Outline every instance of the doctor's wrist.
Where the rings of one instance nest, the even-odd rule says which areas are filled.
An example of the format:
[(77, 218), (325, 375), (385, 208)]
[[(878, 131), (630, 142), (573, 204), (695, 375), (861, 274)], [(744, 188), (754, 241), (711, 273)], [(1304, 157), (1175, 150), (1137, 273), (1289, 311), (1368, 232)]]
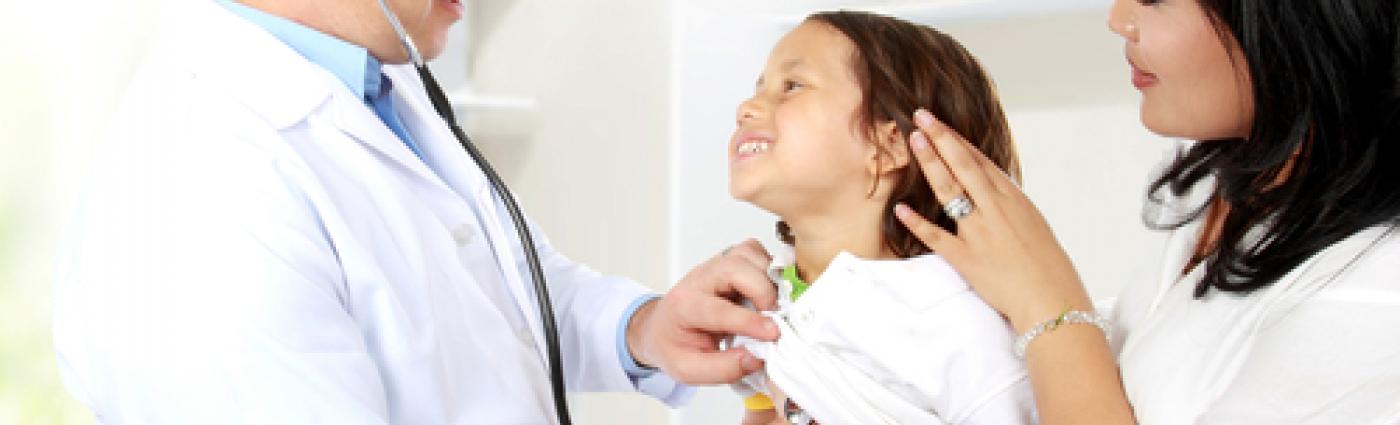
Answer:
[(656, 308), (659, 297), (652, 297), (641, 304), (631, 316), (626, 327), (625, 335), (627, 355), (635, 362), (638, 367), (646, 369), (657, 369), (656, 364), (647, 353), (643, 346), (646, 340), (645, 332), (646, 328), (645, 324), (650, 320)]

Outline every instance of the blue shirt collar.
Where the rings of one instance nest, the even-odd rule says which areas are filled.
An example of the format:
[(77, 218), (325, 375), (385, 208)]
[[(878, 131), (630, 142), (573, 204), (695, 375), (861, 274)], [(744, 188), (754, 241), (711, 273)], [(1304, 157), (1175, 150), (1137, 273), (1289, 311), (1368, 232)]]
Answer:
[(383, 90), (387, 90), (387, 79), (381, 74), (381, 64), (363, 47), (347, 42), (284, 18), (274, 15), (228, 0), (218, 0), (224, 7), (261, 27), (311, 61), (328, 70), (343, 82), (360, 98), (366, 100), (377, 98)]

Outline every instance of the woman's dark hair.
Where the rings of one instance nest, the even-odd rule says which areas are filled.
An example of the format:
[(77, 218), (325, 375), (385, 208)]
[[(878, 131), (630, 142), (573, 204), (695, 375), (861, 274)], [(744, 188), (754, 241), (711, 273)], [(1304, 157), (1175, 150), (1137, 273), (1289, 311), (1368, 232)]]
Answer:
[[(1011, 135), (994, 87), (977, 61), (954, 39), (932, 28), (891, 17), (856, 11), (836, 11), (811, 14), (806, 21), (824, 23), (843, 33), (856, 46), (852, 63), (863, 97), (855, 118), (872, 141), (877, 139), (877, 124), (894, 121), (901, 135), (911, 134), (916, 128), (912, 121), (912, 113), (919, 108), (926, 109), (977, 147), (993, 162), (1019, 181), (1019, 165)], [(956, 232), (956, 223), (945, 215), (917, 165), (912, 164), (899, 170), (881, 223), (883, 244), (899, 257), (906, 258), (931, 252), (891, 213), (895, 203), (903, 203), (948, 230)], [(791, 244), (795, 241), (787, 224), (779, 221), (778, 236), (784, 243)], [(875, 143), (883, 151), (885, 146)]]
[(1153, 219), (1153, 214), (1213, 176), (1212, 200), (1223, 203), (1224, 218), (1217, 242), (1203, 253), (1205, 274), (1193, 293), (1202, 298), (1210, 288), (1242, 294), (1271, 284), (1322, 249), (1369, 226), (1396, 221), (1400, 214), (1400, 166), (1384, 162), (1400, 160), (1400, 60), (1400, 40), (1397, 36), (1397, 0), (1282, 1), (1278, 0), (1199, 0), (1225, 46), (1239, 46), (1249, 72), (1254, 106), (1253, 125), (1247, 139), (1203, 140), (1184, 150), (1149, 187), (1145, 221), (1157, 229), (1174, 229), (1200, 217), (1211, 203), (1193, 206), (1185, 216)]

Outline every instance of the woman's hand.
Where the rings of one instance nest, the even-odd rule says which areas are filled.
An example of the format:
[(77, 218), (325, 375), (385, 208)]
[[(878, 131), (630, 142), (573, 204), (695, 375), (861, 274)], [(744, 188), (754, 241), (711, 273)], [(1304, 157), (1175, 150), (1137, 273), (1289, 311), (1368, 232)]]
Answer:
[(909, 144), (939, 202), (944, 205), (959, 197), (966, 197), (973, 206), (969, 214), (957, 219), (957, 235), (950, 233), (903, 205), (895, 207), (897, 216), (928, 247), (947, 260), (988, 304), (1006, 316), (1017, 333), (1022, 333), (1039, 322), (1054, 318), (1067, 309), (1092, 310), (1092, 305), (1074, 268), (1039, 211), (1005, 173), (951, 129), (922, 109), (913, 115), (919, 129), (910, 136)]

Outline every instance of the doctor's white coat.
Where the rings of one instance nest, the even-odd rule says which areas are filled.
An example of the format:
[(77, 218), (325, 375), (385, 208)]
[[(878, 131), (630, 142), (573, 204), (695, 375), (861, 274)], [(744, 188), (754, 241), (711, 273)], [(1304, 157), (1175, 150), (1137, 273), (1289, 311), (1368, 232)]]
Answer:
[[(70, 391), (106, 424), (322, 423), (345, 424), (540, 424), (554, 421), (539, 321), (519, 241), (485, 179), (432, 110), (411, 67), (385, 67), (395, 87), (397, 111), (427, 158), (421, 161), (339, 80), (260, 29), (209, 1), (181, 1), (138, 74), (109, 138), (99, 143), (90, 180), (68, 232), (55, 286), (54, 332), (62, 376)], [(634, 282), (600, 275), (566, 259), (542, 240), (538, 241), (558, 319), (567, 381), (574, 391), (635, 391), (619, 363), (615, 337), (624, 308), (647, 290)], [(646, 384), (650, 394), (676, 403), (689, 392), (664, 378)]]

